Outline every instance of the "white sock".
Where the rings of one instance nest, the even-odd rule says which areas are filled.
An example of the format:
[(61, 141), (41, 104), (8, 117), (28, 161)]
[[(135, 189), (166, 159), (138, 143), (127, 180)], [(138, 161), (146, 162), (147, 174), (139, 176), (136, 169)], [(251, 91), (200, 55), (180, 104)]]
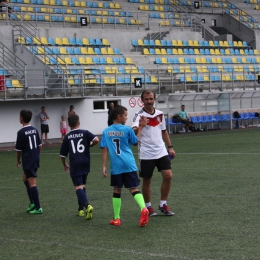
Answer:
[(163, 200), (161, 200), (160, 203), (160, 207), (163, 207), (164, 204), (167, 205), (167, 201)]
[(151, 207), (151, 202), (147, 202), (149, 203), (145, 203), (146, 207)]

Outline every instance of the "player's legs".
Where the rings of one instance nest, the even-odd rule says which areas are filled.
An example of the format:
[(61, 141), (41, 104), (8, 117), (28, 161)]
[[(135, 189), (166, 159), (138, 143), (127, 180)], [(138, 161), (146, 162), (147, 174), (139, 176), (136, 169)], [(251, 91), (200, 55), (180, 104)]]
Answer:
[(29, 211), (30, 214), (42, 214), (43, 212), (43, 211), (40, 204), (39, 195), (38, 189), (36, 185), (36, 181), (37, 173), (36, 174), (37, 169), (33, 170), (28, 170), (24, 172), (25, 176), (26, 180), (27, 179), (29, 187), (30, 187), (30, 193), (35, 206), (35, 209)]
[(25, 174), (24, 172), (23, 177), (23, 181), (26, 187), (27, 192), (30, 203), (28, 209), (27, 207), (27, 212), (31, 211), (31, 210), (35, 209), (35, 206), (32, 196), (30, 189), (29, 183)]
[(139, 174), (143, 179), (142, 188), (142, 192), (146, 206), (149, 211), (149, 216), (153, 216), (157, 215), (157, 214), (152, 207), (151, 200), (151, 190), (150, 186), (154, 169), (156, 165), (156, 160), (140, 160), (140, 170)]
[(172, 179), (173, 173), (172, 175), (171, 164), (168, 156), (165, 156), (157, 160), (157, 167), (160, 172), (161, 172), (163, 179), (161, 187), (161, 198), (158, 210), (166, 215), (170, 215), (168, 216), (174, 215), (174, 213), (170, 211), (168, 204), (167, 206), (167, 201), (171, 186)]

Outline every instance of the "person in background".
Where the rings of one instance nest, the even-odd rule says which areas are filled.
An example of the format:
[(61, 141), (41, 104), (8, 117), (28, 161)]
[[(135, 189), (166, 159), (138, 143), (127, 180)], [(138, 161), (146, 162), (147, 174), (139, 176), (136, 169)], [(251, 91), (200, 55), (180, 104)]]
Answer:
[(71, 105), (68, 112), (68, 116), (73, 115), (75, 115), (76, 114), (74, 110), (74, 106), (72, 105)]
[(65, 116), (62, 116), (61, 119), (60, 126), (61, 138), (61, 142), (63, 142), (64, 138), (65, 134), (66, 136), (67, 130), (67, 124)]
[(193, 124), (193, 123), (189, 118), (187, 112), (185, 110), (185, 105), (182, 105), (181, 107), (181, 111), (179, 113), (180, 118), (183, 125), (184, 123), (185, 127), (185, 131), (186, 133), (190, 130), (189, 129)]
[(108, 126), (109, 126), (113, 124), (112, 111), (114, 108), (114, 104), (112, 101), (109, 105), (108, 114), (108, 121), (107, 122)]
[(39, 114), (41, 125), (41, 140), (43, 145), (43, 135), (45, 135), (45, 140), (47, 144), (51, 144), (52, 143), (48, 141), (49, 126), (48, 123), (49, 117), (47, 113), (46, 114), (46, 109), (43, 105), (41, 108), (41, 112)]

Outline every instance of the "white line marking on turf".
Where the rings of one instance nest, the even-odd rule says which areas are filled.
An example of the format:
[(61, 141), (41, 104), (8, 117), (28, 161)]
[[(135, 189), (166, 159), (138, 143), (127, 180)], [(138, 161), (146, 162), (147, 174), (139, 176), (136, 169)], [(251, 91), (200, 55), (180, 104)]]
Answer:
[[(50, 246), (68, 247), (73, 248), (77, 248), (91, 250), (107, 252), (124, 253), (135, 255), (144, 255), (144, 251), (139, 251), (120, 249), (110, 249), (98, 247), (89, 246), (85, 246), (70, 244), (66, 244), (47, 242), (40, 242), (33, 240), (18, 239), (0, 238), (2, 240), (14, 242), (26, 243), (43, 245)], [(214, 259), (196, 258), (191, 258), (179, 256), (171, 254), (162, 254), (149, 252), (145, 252), (146, 257), (147, 256), (153, 257), (168, 258), (176, 259), (191, 260), (212, 260)]]

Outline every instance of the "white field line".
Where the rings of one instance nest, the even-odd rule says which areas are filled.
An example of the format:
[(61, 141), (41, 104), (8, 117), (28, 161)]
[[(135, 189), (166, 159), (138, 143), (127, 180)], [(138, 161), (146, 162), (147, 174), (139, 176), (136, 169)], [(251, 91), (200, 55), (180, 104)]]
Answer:
[[(88, 246), (84, 246), (72, 244), (66, 244), (51, 242), (41, 242), (33, 240), (17, 239), (13, 238), (13, 239), (1, 237), (0, 240), (8, 241), (13, 242), (17, 242), (29, 244), (37, 244), (47, 246), (48, 246), (68, 247), (72, 248), (88, 250), (93, 250), (103, 252), (104, 252), (125, 253), (133, 255), (138, 255), (143, 256), (144, 252), (142, 251), (129, 250), (121, 249), (109, 249), (100, 247)], [(157, 257), (164, 258), (178, 259), (189, 260), (211, 260), (213, 259), (197, 258), (192, 258), (184, 257), (172, 254), (161, 254), (149, 252), (145, 252), (146, 256), (154, 257), (159, 258)]]

